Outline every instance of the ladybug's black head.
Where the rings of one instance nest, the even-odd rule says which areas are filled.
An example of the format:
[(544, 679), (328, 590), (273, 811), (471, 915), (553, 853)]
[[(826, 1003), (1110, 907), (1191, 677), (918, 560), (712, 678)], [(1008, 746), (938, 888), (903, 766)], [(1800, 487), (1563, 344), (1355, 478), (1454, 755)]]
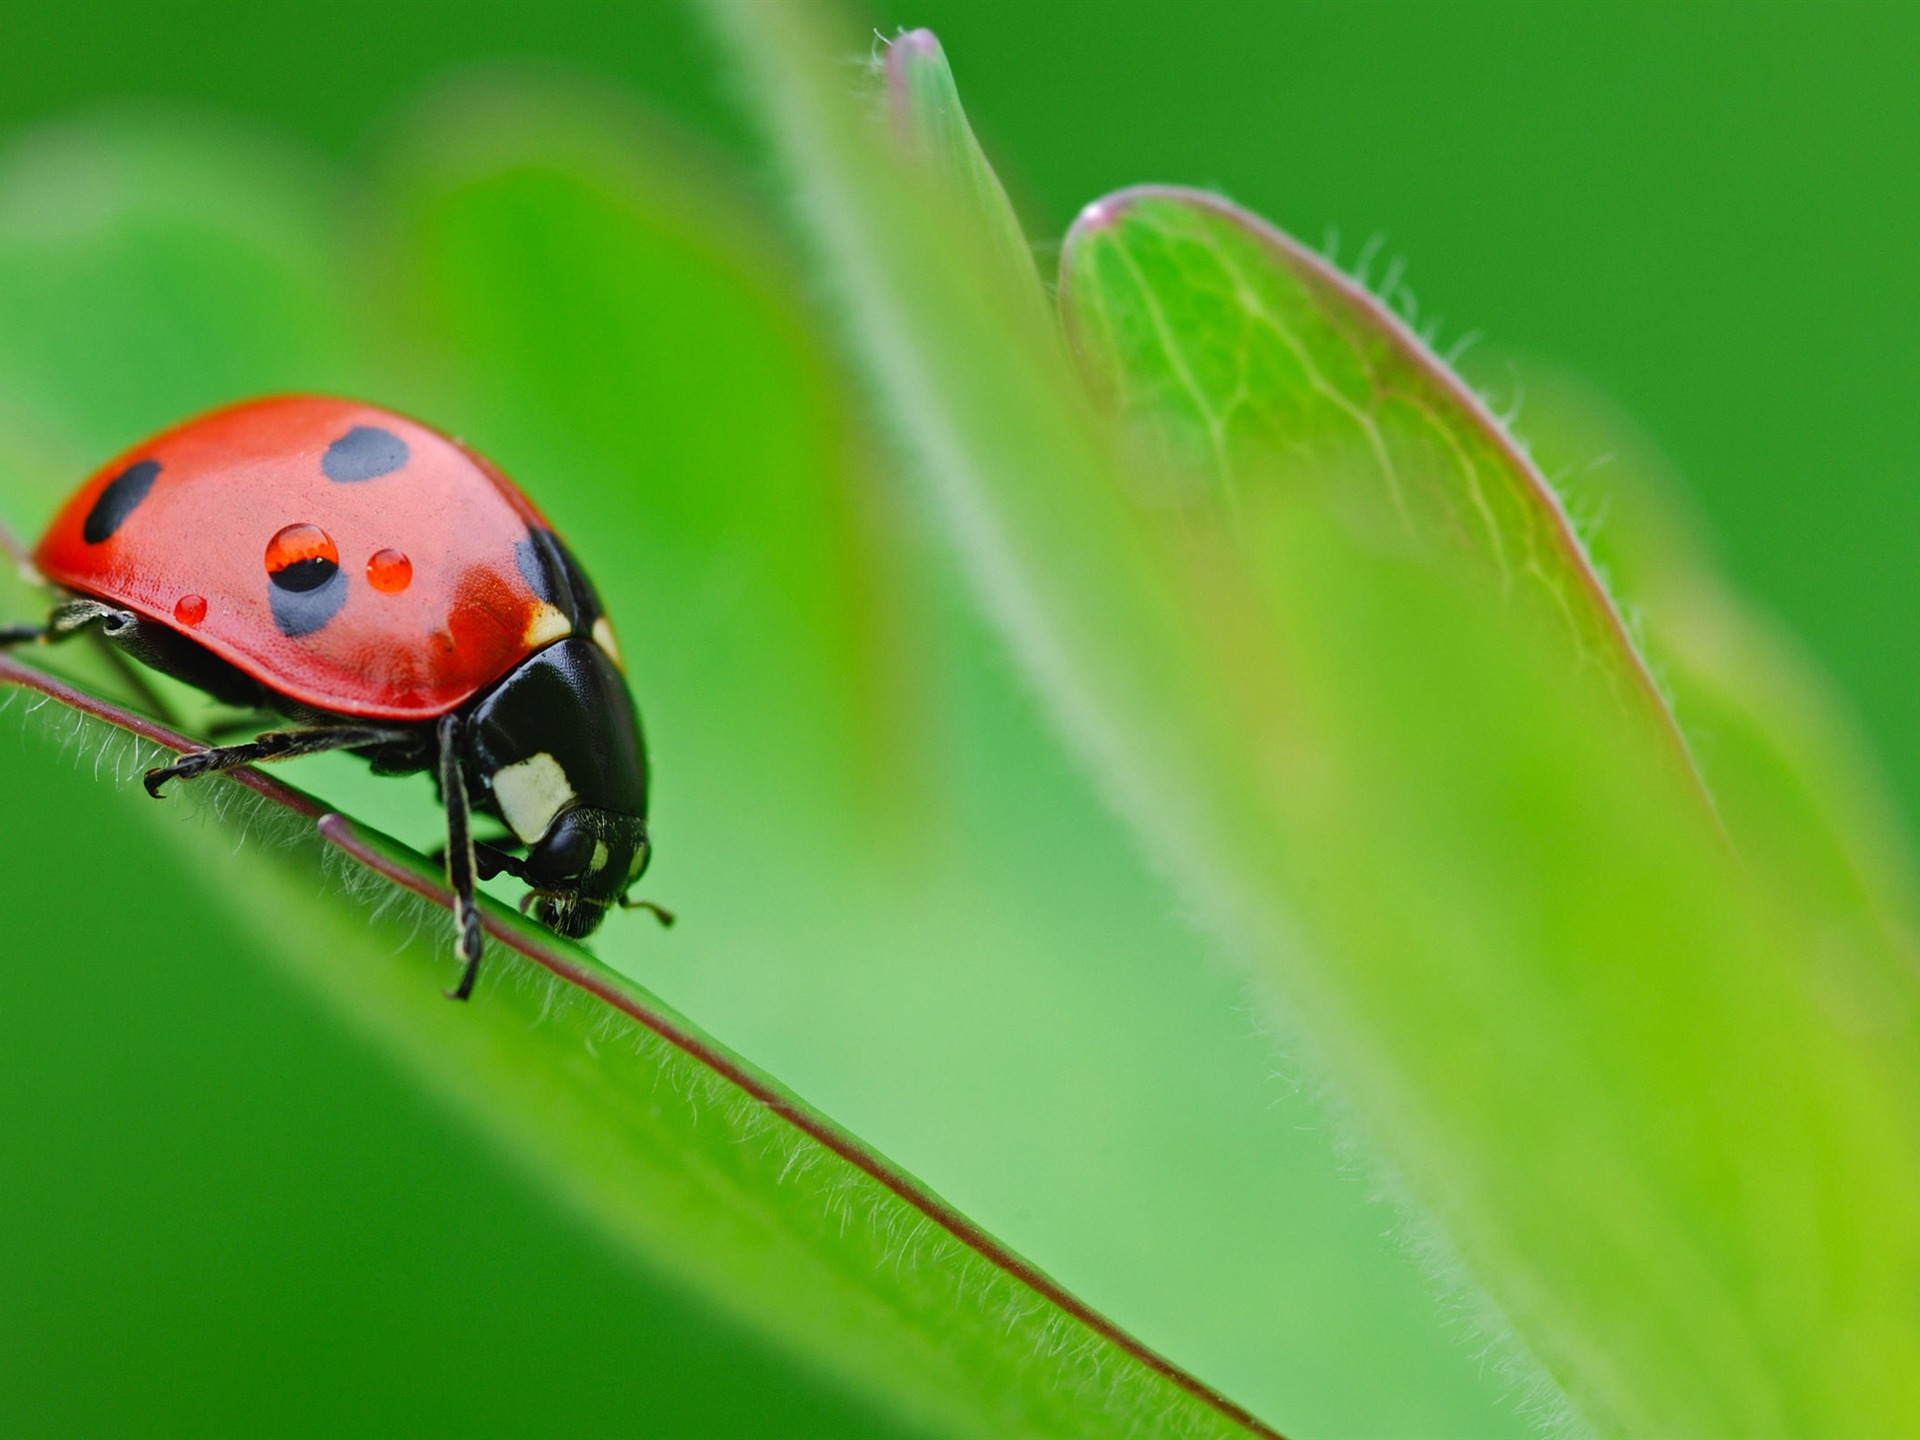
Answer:
[(529, 849), (524, 874), (540, 894), (535, 913), (540, 922), (566, 938), (581, 939), (596, 929), (610, 909), (619, 904), (648, 863), (650, 852), (645, 822), (635, 817), (578, 805), (557, 817), (545, 837)]
[(609, 909), (619, 904), (648, 861), (646, 757), (635, 712), (619, 670), (597, 642), (577, 636), (555, 642), (523, 662), (477, 704), (466, 726), (469, 772), (480, 781), (480, 803), (503, 820), (528, 850), (520, 873), (537, 892), (537, 919), (563, 936), (580, 939), (596, 929)]

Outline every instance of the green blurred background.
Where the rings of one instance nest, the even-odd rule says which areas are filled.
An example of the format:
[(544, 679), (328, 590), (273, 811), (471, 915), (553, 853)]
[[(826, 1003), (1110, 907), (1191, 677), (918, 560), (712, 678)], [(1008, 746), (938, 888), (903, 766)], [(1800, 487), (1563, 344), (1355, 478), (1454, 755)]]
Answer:
[[(876, 28), (928, 24), (942, 35), (977, 127), (1043, 242), (1102, 191), (1145, 179), (1214, 185), (1348, 260), (1377, 234), (1447, 341), (1484, 332), (1465, 368), (1502, 403), (1554, 369), (1586, 376), (1643, 424), (1685, 477), (1737, 582), (1788, 621), (1856, 702), (1909, 821), (1920, 807), (1908, 543), (1920, 505), (1920, 345), (1919, 7), (1903, 5), (1054, 4), (929, 0), (868, 7)], [(7, 723), (0, 736), (7, 894), (39, 902), (10, 912), (0, 984), (0, 1432), (25, 1435), (214, 1433), (883, 1434), (859, 1405), (622, 1260), (220, 927), (124, 818), (127, 801)], [(857, 959), (823, 946), (653, 962), (638, 944), (617, 959), (1146, 1338), (1296, 1434), (1525, 1434), (1526, 1383), (1485, 1362), (1469, 1320), (1409, 1257), (1412, 1239), (1329, 1135), (1322, 1110), (1249, 1019), (1246, 1003), (1058, 753), (995, 644), (958, 617), (945, 622), (946, 765), (972, 784), (982, 897), (1021, 888), (1046, 925), (964, 946), (884, 947)], [(680, 6), (380, 4), (293, 11), (218, 3), (73, 6), (10, 21), (0, 55), (0, 125), (11, 140), (51, 121), (186, 111), (318, 156), (314, 176), (382, 169), (426, 90), (508, 61), (628, 93), (754, 187), (771, 176), (708, 38)], [(730, 693), (688, 666), (682, 694), (640, 698), (670, 734)], [(488, 364), (489, 331), (452, 319), (440, 339), (477, 372)], [(538, 425), (506, 422), (494, 443), (539, 454)], [(361, 374), (325, 355), (286, 375)], [(700, 895), (697, 845), (674, 900)], [(690, 413), (688, 433), (735, 421)], [(712, 816), (680, 832), (725, 836)]]

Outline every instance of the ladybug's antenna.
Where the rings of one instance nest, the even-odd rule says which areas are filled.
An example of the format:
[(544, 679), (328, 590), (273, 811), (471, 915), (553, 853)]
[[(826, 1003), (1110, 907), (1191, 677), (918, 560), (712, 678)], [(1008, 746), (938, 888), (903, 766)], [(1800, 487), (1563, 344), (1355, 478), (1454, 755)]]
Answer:
[(676, 921), (675, 913), (652, 901), (623, 898), (619, 902), (621, 908), (627, 910), (643, 909), (651, 912), (663, 927), (671, 927)]

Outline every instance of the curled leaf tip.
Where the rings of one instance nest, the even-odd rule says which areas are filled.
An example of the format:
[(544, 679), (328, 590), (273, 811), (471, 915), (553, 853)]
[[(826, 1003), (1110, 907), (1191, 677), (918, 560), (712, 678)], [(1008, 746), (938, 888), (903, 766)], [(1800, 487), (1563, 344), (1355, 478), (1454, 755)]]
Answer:
[(914, 87), (931, 82), (936, 85), (950, 73), (944, 50), (933, 30), (922, 28), (900, 33), (887, 46), (883, 62), (888, 95), (898, 120), (904, 120), (903, 109), (912, 106)]
[(903, 32), (894, 39), (888, 50), (888, 63), (890, 69), (903, 65), (912, 59), (921, 58), (944, 59), (944, 50), (932, 29), (922, 27)]

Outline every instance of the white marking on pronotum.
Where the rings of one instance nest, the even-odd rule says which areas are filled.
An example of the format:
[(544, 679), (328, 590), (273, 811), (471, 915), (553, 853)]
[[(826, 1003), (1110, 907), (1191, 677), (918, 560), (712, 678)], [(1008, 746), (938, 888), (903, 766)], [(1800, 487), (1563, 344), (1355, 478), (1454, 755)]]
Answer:
[(572, 634), (572, 627), (564, 613), (550, 603), (538, 602), (528, 620), (523, 639), (530, 649), (539, 647)]
[(526, 844), (534, 844), (544, 836), (557, 815), (576, 800), (576, 795), (563, 769), (550, 754), (541, 753), (498, 771), (493, 778), (493, 789), (502, 814), (516, 835)]
[(590, 868), (590, 872), (596, 874), (606, 868), (610, 858), (610, 851), (605, 841), (596, 840)]
[(613, 661), (617, 667), (624, 669), (622, 657), (609, 621), (603, 616), (595, 621), (592, 630), (592, 639)]

